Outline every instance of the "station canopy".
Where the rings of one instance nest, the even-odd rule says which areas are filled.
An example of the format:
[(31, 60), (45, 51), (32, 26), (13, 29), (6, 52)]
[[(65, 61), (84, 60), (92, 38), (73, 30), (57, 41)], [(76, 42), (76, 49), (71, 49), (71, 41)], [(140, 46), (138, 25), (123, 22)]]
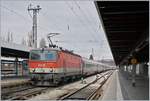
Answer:
[(27, 46), (19, 44), (14, 43), (10, 43), (2, 41), (1, 42), (1, 56), (6, 57), (11, 57), (24, 58), (28, 59), (29, 57), (29, 52), (31, 48)]
[(99, 17), (102, 22), (103, 27), (112, 52), (116, 65), (122, 64), (129, 63), (129, 61), (133, 56), (137, 58), (138, 62), (145, 62), (149, 61), (149, 1), (95, 1), (95, 3), (99, 16)]
[(1, 47), (1, 56), (7, 57), (11, 57), (24, 58), (28, 59), (29, 57), (29, 52), (25, 51), (17, 50), (3, 47)]

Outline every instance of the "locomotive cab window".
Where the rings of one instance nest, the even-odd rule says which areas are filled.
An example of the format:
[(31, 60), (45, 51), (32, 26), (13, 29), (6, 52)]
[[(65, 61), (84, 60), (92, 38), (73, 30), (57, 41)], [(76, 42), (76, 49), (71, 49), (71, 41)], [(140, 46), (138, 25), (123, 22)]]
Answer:
[(50, 60), (55, 61), (57, 58), (57, 52), (55, 51), (51, 51), (45, 50), (42, 52), (39, 50), (32, 50), (30, 53), (30, 59), (33, 60), (46, 60), (44, 61)]

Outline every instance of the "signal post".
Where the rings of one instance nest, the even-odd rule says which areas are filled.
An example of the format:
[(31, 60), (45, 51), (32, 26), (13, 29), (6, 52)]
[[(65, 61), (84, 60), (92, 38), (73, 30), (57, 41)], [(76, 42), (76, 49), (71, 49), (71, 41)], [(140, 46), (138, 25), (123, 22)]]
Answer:
[(131, 60), (132, 68), (132, 86), (135, 87), (136, 86), (136, 82), (135, 78), (136, 74), (136, 69), (137, 59), (136, 58), (132, 58)]

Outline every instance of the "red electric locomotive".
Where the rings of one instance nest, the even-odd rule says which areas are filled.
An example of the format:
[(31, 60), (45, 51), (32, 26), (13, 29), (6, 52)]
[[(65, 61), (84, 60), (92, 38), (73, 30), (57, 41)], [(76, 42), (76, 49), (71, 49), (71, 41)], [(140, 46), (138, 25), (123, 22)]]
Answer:
[(40, 49), (34, 49), (30, 51), (29, 66), (31, 76), (31, 80), (34, 85), (56, 85), (62, 81), (69, 79), (74, 79), (72, 78), (80, 77), (82, 74), (82, 60), (80, 56), (71, 52), (56, 48), (44, 48)]

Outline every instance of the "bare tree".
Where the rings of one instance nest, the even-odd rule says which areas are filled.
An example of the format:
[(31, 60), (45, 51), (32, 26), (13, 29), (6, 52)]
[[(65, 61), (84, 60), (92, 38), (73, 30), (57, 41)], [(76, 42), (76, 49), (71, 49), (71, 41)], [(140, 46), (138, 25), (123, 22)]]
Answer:
[(44, 38), (41, 38), (39, 45), (40, 48), (44, 48), (46, 46), (46, 42)]
[(11, 43), (13, 42), (13, 33), (9, 31), (8, 31), (7, 35), (6, 42)]
[(4, 42), (6, 41), (4, 36), (1, 36), (1, 41), (5, 41)]
[(7, 35), (7, 41), (9, 44), (10, 40), (10, 32), (8, 32)]
[(11, 31), (10, 41), (13, 42), (13, 33)]
[(26, 41), (23, 37), (22, 40), (22, 45), (26, 45)]

